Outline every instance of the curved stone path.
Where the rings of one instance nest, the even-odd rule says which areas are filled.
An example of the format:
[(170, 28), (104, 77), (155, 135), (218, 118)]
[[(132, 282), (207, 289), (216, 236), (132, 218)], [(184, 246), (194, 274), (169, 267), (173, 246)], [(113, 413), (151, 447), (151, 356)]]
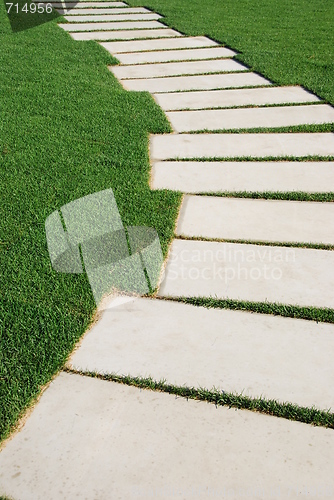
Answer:
[[(149, 91), (170, 120), (174, 133), (150, 138), (151, 189), (173, 189), (185, 193), (158, 298), (119, 298), (111, 302), (74, 352), (67, 366), (74, 371), (149, 377), (175, 385), (224, 391), (326, 410), (334, 408), (334, 325), (238, 311), (207, 309), (165, 299), (188, 297), (208, 297), (301, 306), (334, 308), (334, 251), (334, 203), (242, 198), (239, 193), (325, 193), (334, 191), (334, 161), (334, 134), (267, 132), (262, 129), (334, 122), (334, 109), (306, 90), (298, 86), (279, 87), (235, 60), (236, 53), (203, 36), (187, 37), (164, 25), (160, 16), (143, 7), (128, 7), (124, 2), (81, 2), (66, 14), (61, 3), (53, 3), (70, 23), (59, 25), (76, 40), (96, 40), (121, 62), (109, 68), (128, 91)], [(29, 498), (30, 487), (34, 498), (175, 498), (243, 498), (248, 487), (249, 498), (301, 498), (315, 491), (317, 498), (334, 498), (334, 484), (331, 473), (334, 456), (334, 432), (281, 419), (194, 402), (177, 401), (165, 394), (152, 393), (62, 372), (47, 391), (23, 430), (9, 443), (0, 457), (0, 489), (16, 498)], [(8, 480), (8, 470), (14, 471), (20, 467), (20, 478)], [(62, 488), (54, 479), (56, 469), (62, 478)], [(21, 466), (28, 454), (29, 466)], [(45, 475), (35, 476), (42, 466)]]

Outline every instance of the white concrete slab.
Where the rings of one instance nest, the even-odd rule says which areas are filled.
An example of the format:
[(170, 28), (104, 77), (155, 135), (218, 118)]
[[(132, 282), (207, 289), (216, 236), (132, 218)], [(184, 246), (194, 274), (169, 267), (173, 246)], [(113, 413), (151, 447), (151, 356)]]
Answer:
[(201, 47), (210, 47), (217, 46), (216, 42), (211, 40), (206, 37), (185, 37), (178, 34), (178, 38), (133, 41), (129, 42), (113, 42), (101, 43), (102, 46), (112, 54), (137, 52), (144, 51), (168, 50), (175, 49)]
[(307, 102), (315, 102), (321, 100), (316, 96), (308, 92), (302, 88), (296, 87), (266, 87), (247, 89), (218, 90), (202, 92), (201, 91), (158, 94), (154, 96), (159, 105), (166, 111), (186, 109), (198, 109), (240, 106), (255, 105), (300, 103)]
[(254, 128), (268, 128), (292, 126), (310, 124), (322, 124), (334, 122), (334, 108), (326, 104), (309, 105), (255, 108), (247, 108), (186, 111), (174, 111), (166, 113), (169, 120), (173, 128), (178, 132), (188, 132), (202, 130), (241, 129)]
[(248, 71), (246, 67), (235, 61), (230, 59), (217, 59), (213, 60), (163, 63), (111, 67), (111, 69), (117, 78), (121, 79), (144, 78), (167, 77), (165, 76), (184, 75), (203, 74), (223, 72)]
[[(141, 29), (140, 30), (112, 31), (96, 31), (86, 32), (70, 33), (71, 37), (75, 40), (105, 40), (103, 41), (112, 40), (130, 40), (154, 38), (169, 37), (173, 38), (182, 35), (171, 29), (153, 29), (149, 30)], [(57, 25), (62, 27), (67, 26), (69, 24), (60, 25)]]
[(228, 57), (233, 57), (236, 53), (227, 48), (217, 46), (210, 48), (190, 49), (146, 52), (135, 52), (127, 54), (121, 54), (118, 58), (122, 64), (131, 65), (150, 63), (156, 63), (174, 61), (180, 61), (201, 60)]
[(293, 192), (297, 191), (315, 193), (334, 192), (334, 162), (254, 162), (227, 162), (192, 162), (166, 161), (154, 163), (152, 167), (151, 184), (151, 189), (169, 189), (187, 193), (230, 192), (261, 192), (270, 191)]
[(119, 21), (149, 21), (156, 20), (162, 17), (154, 13), (140, 14), (103, 14), (96, 13), (91, 15), (77, 15), (73, 14), (68, 16), (64, 16), (66, 20), (72, 23), (102, 22), (108, 21), (112, 22), (113, 21), (121, 22)]
[(130, 30), (129, 36), (135, 37), (136, 34), (138, 34), (138, 30), (162, 28), (159, 31), (165, 26), (157, 21), (128, 21), (130, 22), (123, 21), (125, 22), (96, 22), (59, 24), (65, 31), (74, 32), (86, 31), (90, 32), (95, 31), (101, 31), (105, 32), (115, 30)]
[(58, 13), (63, 13), (69, 16), (75, 15), (106, 14), (125, 14), (123, 15), (130, 14), (137, 14), (152, 13), (148, 9), (142, 8), (109, 8), (111, 7), (105, 8), (100, 7), (98, 8), (75, 8), (75, 7), (68, 11), (61, 8), (57, 8)]
[[(92, 8), (90, 7), (97, 8), (103, 7), (114, 8), (123, 7), (125, 8), (129, 6), (123, 2), (113, 1), (108, 1), (104, 2), (94, 1), (71, 2), (66, 1), (66, 5), (70, 8)], [(62, 9), (64, 5), (60, 2), (55, 2), (51, 1), (46, 3), (51, 3), (51, 4), (54, 8), (58, 8)]]
[(157, 160), (177, 159), (212, 158), (252, 157), (256, 158), (279, 157), (334, 156), (334, 133), (258, 133), (256, 134), (193, 134), (171, 135), (155, 135), (150, 138), (150, 152), (152, 161)]
[(247, 301), (278, 303), (303, 306), (333, 308), (334, 302), (334, 251), (299, 248), (201, 241), (181, 240), (174, 240), (166, 269), (166, 277), (160, 288), (159, 295), (169, 297), (211, 297)]
[(181, 236), (192, 237), (201, 237), (232, 240), (239, 240), (273, 242), (310, 243), (334, 245), (334, 203), (309, 202), (236, 198), (229, 198), (209, 196), (188, 196), (184, 198), (181, 208), (176, 233)]
[(143, 91), (147, 91), (152, 93), (194, 90), (206, 90), (224, 88), (252, 86), (267, 85), (272, 85), (269, 81), (262, 77), (254, 73), (248, 72), (242, 73), (223, 74), (203, 75), (183, 76), (164, 78), (129, 80), (121, 82), (126, 90)]
[(246, 494), (256, 500), (282, 497), (300, 500), (300, 491), (313, 494), (314, 490), (325, 498), (332, 498), (334, 490), (332, 467), (334, 456), (334, 433), (332, 429), (320, 428), (256, 413), (220, 407), (156, 392), (145, 391), (96, 379), (61, 373), (46, 391), (22, 431), (9, 442), (0, 456), (0, 492), (17, 499), (56, 500), (63, 498), (97, 499), (101, 500), (145, 498), (176, 498), (180, 499), (241, 498)]
[(334, 394), (332, 388), (334, 377), (334, 325), (237, 311), (210, 309), (169, 301), (140, 298), (118, 305), (112, 301), (99, 320), (86, 335), (68, 363), (69, 367), (75, 370), (96, 372), (106, 374), (130, 375), (134, 377), (151, 377), (155, 380), (163, 380), (172, 385), (211, 389), (215, 388), (223, 391), (293, 403), (302, 406), (324, 409), (334, 408)]

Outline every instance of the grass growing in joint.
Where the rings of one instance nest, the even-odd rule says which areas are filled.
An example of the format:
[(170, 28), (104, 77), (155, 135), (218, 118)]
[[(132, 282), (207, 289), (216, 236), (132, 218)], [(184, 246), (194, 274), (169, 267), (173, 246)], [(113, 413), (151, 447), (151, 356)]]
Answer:
[(94, 372), (79, 372), (69, 369), (64, 370), (69, 373), (79, 373), (83, 375), (119, 383), (139, 388), (167, 393), (189, 399), (206, 402), (220, 406), (227, 406), (230, 408), (245, 409), (278, 417), (301, 422), (317, 426), (321, 426), (334, 429), (334, 414), (329, 411), (324, 411), (313, 408), (302, 407), (289, 403), (281, 403), (275, 400), (271, 400), (256, 398), (230, 393), (215, 389), (209, 390), (201, 388), (178, 386), (166, 383), (164, 380), (156, 381), (151, 378), (146, 378), (126, 376), (120, 376), (115, 374), (101, 375)]
[(186, 298), (182, 297), (167, 299), (171, 300), (208, 308), (228, 309), (235, 310), (240, 310), (263, 314), (279, 315), (279, 316), (302, 319), (319, 322), (334, 323), (334, 309), (324, 308), (295, 306), (276, 303), (243, 301), (228, 299), (193, 297)]
[(95, 42), (76, 42), (53, 22), (15, 34), (11, 32), (3, 2), (0, 6), (0, 94), (0, 186), (1, 194), (0, 251), (0, 439), (5, 437), (21, 412), (38, 393), (40, 389), (63, 364), (67, 356), (90, 322), (95, 306), (89, 284), (85, 276), (56, 273), (52, 270), (46, 244), (44, 225), (46, 217), (64, 204), (80, 197), (112, 187), (125, 226), (143, 225), (157, 229), (164, 253), (172, 236), (180, 198), (180, 194), (164, 191), (150, 191), (148, 183), (149, 176), (148, 139), (149, 133), (164, 133), (170, 130), (167, 119), (148, 93), (125, 92), (106, 66), (116, 61)]
[(277, 200), (300, 201), (315, 202), (334, 202), (334, 192), (320, 193), (311, 193), (298, 191), (294, 192), (293, 191), (289, 192), (272, 192), (268, 191), (264, 192), (238, 191), (231, 192), (227, 191), (222, 191), (218, 192), (205, 192), (195, 193), (201, 196), (227, 197), (240, 198), (258, 199)]

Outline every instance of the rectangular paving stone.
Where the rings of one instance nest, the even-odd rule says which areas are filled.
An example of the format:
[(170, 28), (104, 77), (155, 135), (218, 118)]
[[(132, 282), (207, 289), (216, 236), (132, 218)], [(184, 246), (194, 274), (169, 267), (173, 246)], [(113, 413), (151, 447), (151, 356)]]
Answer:
[(266, 302), (300, 306), (333, 308), (334, 300), (334, 252), (329, 250), (318, 250), (314, 249), (203, 241), (195, 241), (178, 239), (173, 241), (165, 273), (165, 278), (159, 290), (159, 295), (165, 297), (211, 297), (221, 299), (229, 299), (243, 301)]
[(334, 162), (287, 162), (249, 162), (245, 161), (241, 162), (208, 162), (196, 161), (192, 162), (166, 161), (153, 163), (150, 185), (152, 189), (169, 189), (187, 193), (230, 192), (240, 192), (244, 191), (253, 192), (278, 192), (292, 192), (297, 191), (315, 193), (334, 192)]
[(155, 135), (150, 138), (150, 152), (152, 161), (157, 160), (180, 159), (251, 157), (257, 158), (274, 157), (296, 157), (319, 156), (334, 156), (334, 133), (258, 133), (254, 134), (193, 134), (171, 135)]
[(176, 233), (181, 236), (215, 238), (220, 239), (277, 242), (328, 244), (334, 245), (334, 203), (306, 202), (279, 200), (270, 200), (214, 197), (210, 196), (185, 196), (181, 208)]
[(287, 401), (302, 406), (324, 409), (334, 408), (334, 396), (331, 382), (334, 378), (334, 325), (245, 312), (197, 307), (171, 301), (129, 298), (129, 301), (121, 303), (116, 299), (109, 303), (101, 318), (86, 335), (68, 362), (69, 368), (79, 371), (88, 371), (106, 374), (130, 375), (134, 377), (151, 377), (155, 380), (165, 380), (170, 385), (222, 390), (247, 396), (278, 400), (282, 403)]
[[(153, 29), (149, 30), (141, 29), (139, 30), (132, 30), (120, 31), (116, 30), (112, 31), (98, 31), (84, 32), (70, 33), (71, 37), (75, 40), (105, 40), (103, 41), (112, 40), (133, 40), (142, 38), (145, 39), (151, 38), (172, 37), (183, 36), (172, 29)], [(69, 26), (65, 24), (63, 25), (57, 24), (62, 27)]]
[(240, 106), (255, 105), (278, 104), (300, 103), (307, 102), (315, 102), (321, 100), (316, 96), (308, 92), (302, 88), (297, 87), (277, 87), (242, 89), (218, 90), (202, 92), (203, 91), (168, 93), (164, 94), (162, 93), (154, 96), (159, 105), (166, 111), (186, 109), (198, 109)]
[[(73, 14), (68, 16), (64, 16), (66, 20), (72, 23), (102, 22), (109, 21), (145, 21), (149, 21), (156, 20), (162, 17), (154, 13), (140, 14), (100, 14), (96, 13), (91, 15), (77, 15)], [(159, 26), (161, 27), (161, 22)]]
[[(128, 7), (128, 5), (123, 2), (112, 1), (100, 2), (91, 1), (75, 2), (70, 2), (66, 1), (66, 4), (70, 9), (71, 7), (76, 8), (89, 8), (93, 7), (97, 8), (102, 7), (114, 8), (121, 7)], [(58, 2), (54, 2), (50, 1), (52, 2), (46, 2), (51, 4), (54, 8), (58, 8), (62, 9), (64, 6), (62, 3)]]
[(63, 14), (64, 13), (69, 16), (75, 15), (106, 14), (110, 13), (111, 14), (125, 14), (123, 15), (130, 14), (137, 14), (152, 13), (148, 9), (142, 8), (114, 8), (110, 9), (110, 7), (106, 8), (84, 8), (73, 8), (67, 11), (61, 8), (57, 9), (58, 12)]
[(160, 393), (73, 374), (61, 373), (46, 390), (20, 433), (7, 443), (0, 455), (0, 493), (16, 499), (52, 500), (67, 499), (89, 499), (182, 498), (186, 499), (229, 498), (242, 498), (245, 491), (255, 498), (285, 498), (300, 500), (300, 491), (313, 495), (315, 489), (324, 498), (333, 498), (334, 490), (332, 467), (334, 456), (334, 430), (309, 425), (244, 410), (238, 410)]
[(138, 30), (161, 28), (161, 29), (165, 26), (157, 21), (131, 21), (127, 22), (125, 21), (123, 22), (105, 22), (77, 23), (59, 24), (58, 26), (62, 27), (65, 31), (74, 32), (86, 31), (90, 32), (95, 31), (101, 31), (105, 32), (115, 30), (127, 30), (131, 31), (130, 36), (132, 35), (134, 37), (138, 32)]
[(262, 77), (254, 73), (248, 72), (242, 73), (222, 74), (204, 75), (182, 76), (164, 78), (128, 80), (122, 82), (123, 87), (128, 90), (141, 91), (147, 91), (152, 93), (167, 92), (171, 92), (184, 90), (206, 90), (220, 88), (242, 87), (247, 86), (272, 85), (269, 81)]
[(194, 61), (184, 62), (175, 62), (167, 63), (147, 64), (111, 67), (111, 69), (117, 78), (121, 79), (146, 78), (164, 77), (178, 75), (188, 75), (210, 73), (224, 72), (247, 71), (246, 67), (231, 59), (219, 59), (215, 60)]
[(205, 37), (185, 37), (178, 33), (178, 38), (148, 40), (141, 40), (130, 42), (112, 42), (102, 43), (101, 45), (112, 54), (123, 53), (129, 53), (143, 51), (147, 51), (166, 50), (183, 48), (204, 47), (208, 47), (217, 46), (217, 43)]
[(147, 63), (156, 63), (172, 61), (201, 60), (228, 57), (233, 57), (236, 53), (227, 48), (218, 46), (216, 47), (208, 48), (190, 49), (147, 52), (137, 52), (126, 54), (121, 54), (118, 58), (122, 64), (131, 65)]
[(189, 132), (199, 130), (240, 129), (255, 128), (267, 128), (291, 126), (309, 124), (322, 124), (334, 122), (334, 108), (326, 104), (295, 106), (252, 108), (226, 109), (186, 111), (177, 111), (167, 112), (166, 115), (175, 131), (180, 132)]

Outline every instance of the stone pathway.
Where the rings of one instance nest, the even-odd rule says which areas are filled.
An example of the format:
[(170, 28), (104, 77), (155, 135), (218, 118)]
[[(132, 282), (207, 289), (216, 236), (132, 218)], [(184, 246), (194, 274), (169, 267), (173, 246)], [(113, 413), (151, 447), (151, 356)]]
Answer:
[[(66, 13), (60, 3), (53, 2), (69, 23), (60, 25), (75, 40), (96, 40), (121, 62), (109, 68), (127, 90), (149, 92), (165, 112), (175, 133), (150, 138), (151, 189), (171, 189), (185, 193), (158, 298), (118, 298), (108, 304), (98, 321), (80, 343), (67, 364), (72, 371), (164, 379), (168, 384), (218, 390), (327, 410), (334, 407), (333, 384), (334, 325), (230, 310), (205, 309), (168, 300), (185, 297), (207, 297), (302, 306), (334, 308), (334, 252), (325, 246), (334, 244), (334, 205), (330, 203), (221, 197), (221, 193), (259, 192), (276, 193), (323, 193), (334, 191), (334, 162), (327, 159), (334, 156), (334, 135), (330, 133), (289, 133), (262, 129), (334, 123), (334, 109), (306, 90), (297, 86), (279, 87), (234, 59), (236, 53), (203, 36), (187, 37), (164, 25), (161, 16), (143, 7), (128, 7), (124, 2), (78, 2)], [(103, 498), (244, 498), (247, 491), (249, 499), (302, 498), (314, 493), (315, 498), (334, 498), (334, 484), (331, 472), (334, 455), (334, 431), (241, 410), (233, 410), (73, 374), (61, 373), (45, 392), (22, 431), (11, 440), (0, 455), (0, 491), (16, 499)], [(250, 133), (232, 133), (241, 129), (250, 129)]]

